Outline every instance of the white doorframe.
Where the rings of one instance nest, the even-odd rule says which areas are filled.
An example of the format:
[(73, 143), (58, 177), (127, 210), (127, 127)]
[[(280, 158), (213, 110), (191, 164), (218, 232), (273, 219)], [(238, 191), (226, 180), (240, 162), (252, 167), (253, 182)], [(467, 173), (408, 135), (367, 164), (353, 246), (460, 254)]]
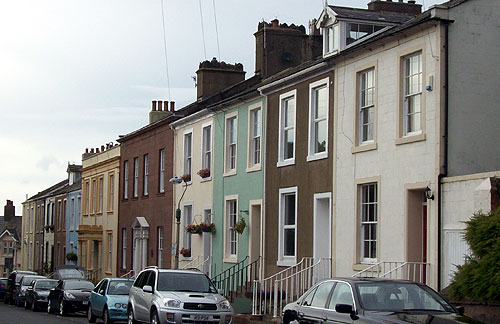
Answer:
[(318, 224), (318, 200), (328, 199), (328, 228), (327, 226), (328, 232), (328, 256), (330, 259), (332, 254), (331, 247), (332, 236), (331, 233), (332, 216), (331, 212), (332, 208), (332, 195), (330, 191), (326, 193), (320, 193), (314, 194), (314, 209), (313, 213), (314, 217), (313, 230), (313, 258), (316, 259), (316, 240), (318, 232), (316, 224)]

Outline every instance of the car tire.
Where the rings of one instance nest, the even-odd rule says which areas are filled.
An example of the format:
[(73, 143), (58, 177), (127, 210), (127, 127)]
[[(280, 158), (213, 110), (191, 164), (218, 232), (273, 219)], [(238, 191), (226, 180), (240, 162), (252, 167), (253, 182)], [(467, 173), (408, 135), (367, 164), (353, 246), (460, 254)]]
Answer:
[(66, 316), (66, 312), (67, 313), (64, 306), (64, 301), (62, 298), (59, 303), (59, 315), (62, 316)]
[(157, 311), (155, 310), (153, 310), (151, 316), (150, 324), (160, 324)]
[(47, 313), (52, 314), (53, 312), (51, 300), (49, 298), (47, 306)]
[(36, 301), (34, 300), (31, 304), (31, 308), (33, 312), (35, 312), (39, 309), (38, 308)]
[(105, 307), (103, 313), (103, 322), (104, 324), (108, 324), (112, 323), (112, 321), (109, 317), (109, 312), (107, 307)]
[(136, 320), (135, 320), (133, 311), (130, 305), (128, 306), (127, 315), (128, 315), (127, 324), (138, 324), (140, 323)]
[(89, 306), (87, 310), (87, 318), (89, 323), (95, 323), (96, 321), (96, 317), (97, 316), (93, 315), (91, 305), (89, 302)]

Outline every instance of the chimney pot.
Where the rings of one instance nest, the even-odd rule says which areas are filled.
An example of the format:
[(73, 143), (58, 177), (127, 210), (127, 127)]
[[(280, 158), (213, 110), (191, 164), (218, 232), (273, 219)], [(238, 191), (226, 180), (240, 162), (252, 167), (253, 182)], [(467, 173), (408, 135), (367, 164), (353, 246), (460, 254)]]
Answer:
[(101, 145), (101, 151), (104, 152), (105, 150), (105, 146), (103, 145)]
[(156, 111), (157, 107), (157, 102), (156, 101), (152, 101), (152, 111)]
[(158, 108), (157, 106), (158, 110), (157, 108), (158, 111), (162, 111), (162, 103), (163, 103), (160, 99), (158, 102)]
[(172, 113), (175, 112), (175, 103), (176, 102), (172, 101), (170, 103), (170, 110)]
[(164, 101), (163, 104), (163, 111), (168, 111), (169, 109), (169, 101)]
[(99, 148), (96, 148), (95, 152), (96, 150), (96, 153), (100, 153), (100, 152)]
[(93, 147), (90, 151), (91, 154), (94, 154), (94, 149)]
[(89, 153), (89, 149), (87, 147), (85, 150), (86, 155), (87, 154)]
[(277, 19), (275, 19), (271, 21), (272, 25), (272, 28), (279, 28), (279, 20)]

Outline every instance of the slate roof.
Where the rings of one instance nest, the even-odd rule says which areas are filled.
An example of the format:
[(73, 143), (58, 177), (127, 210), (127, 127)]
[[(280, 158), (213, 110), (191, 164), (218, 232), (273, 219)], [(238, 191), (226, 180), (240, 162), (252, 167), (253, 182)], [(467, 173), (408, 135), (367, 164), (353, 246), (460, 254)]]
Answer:
[(1, 235), (4, 231), (6, 229), (13, 234), (16, 239), (19, 240), (20, 238), (20, 234), (22, 230), (22, 217), (20, 216), (15, 216), (9, 223), (5, 222), (4, 217), (5, 216), (0, 216), (0, 233)]
[(48, 188), (27, 199), (28, 200), (36, 200), (44, 198), (48, 196), (68, 183), (68, 181), (69, 180), (65, 179)]
[(378, 21), (382, 23), (396, 23), (400, 24), (412, 18), (414, 16), (406, 14), (393, 12), (379, 12), (371, 10), (366, 9), (354, 8), (338, 6), (331, 6), (330, 4), (329, 8), (333, 10), (336, 14), (337, 18), (351, 19), (356, 20), (361, 20)]

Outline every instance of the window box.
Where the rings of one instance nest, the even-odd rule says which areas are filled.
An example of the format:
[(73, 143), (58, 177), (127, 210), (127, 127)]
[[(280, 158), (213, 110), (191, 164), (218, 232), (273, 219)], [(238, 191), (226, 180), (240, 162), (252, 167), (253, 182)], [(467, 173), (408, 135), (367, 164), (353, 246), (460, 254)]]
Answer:
[(181, 179), (185, 182), (190, 182), (191, 180), (191, 174), (185, 174), (183, 175), (182, 175)]
[(206, 178), (210, 177), (210, 169), (206, 168), (200, 170), (196, 173), (202, 178)]
[(191, 257), (191, 249), (187, 248), (185, 248), (183, 247), (180, 252), (180, 253), (183, 257), (187, 258)]

